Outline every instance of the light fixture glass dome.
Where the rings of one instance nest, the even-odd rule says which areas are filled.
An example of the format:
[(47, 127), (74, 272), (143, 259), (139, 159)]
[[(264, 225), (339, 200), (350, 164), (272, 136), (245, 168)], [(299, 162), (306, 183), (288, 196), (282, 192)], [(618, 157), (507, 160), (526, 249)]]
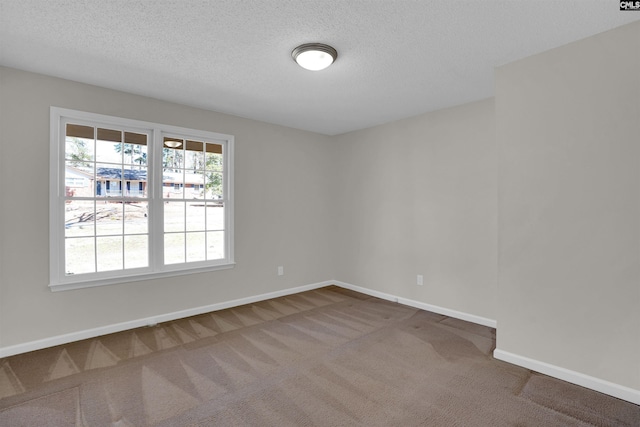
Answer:
[(308, 70), (316, 71), (324, 69), (331, 65), (337, 59), (337, 51), (332, 47), (324, 44), (316, 43), (308, 43), (296, 47), (292, 52), (293, 59), (302, 67)]
[(182, 142), (177, 140), (169, 139), (165, 138), (164, 144), (166, 147), (173, 148), (178, 148), (182, 146)]

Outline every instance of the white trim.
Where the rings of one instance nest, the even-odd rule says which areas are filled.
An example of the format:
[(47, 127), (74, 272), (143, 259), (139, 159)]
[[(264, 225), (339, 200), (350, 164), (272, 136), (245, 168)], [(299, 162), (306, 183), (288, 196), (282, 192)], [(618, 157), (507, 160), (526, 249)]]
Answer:
[[(49, 166), (49, 237), (49, 278), (56, 278), (60, 276), (59, 268), (61, 264), (60, 256), (61, 250), (60, 224), (61, 218), (61, 209), (59, 201), (59, 192), (62, 186), (60, 181), (64, 175), (59, 169), (61, 164), (60, 155), (60, 146), (59, 142), (61, 130), (60, 127), (60, 115), (55, 107), (51, 107), (50, 114), (50, 130), (49, 151), (50, 155)], [(51, 179), (54, 175), (57, 179)]]
[(154, 272), (146, 272), (137, 274), (133, 274), (128, 271), (128, 275), (124, 276), (116, 276), (108, 278), (104, 278), (91, 280), (81, 280), (77, 282), (70, 282), (59, 284), (49, 286), (51, 292), (56, 292), (95, 287), (100, 286), (117, 284), (121, 284), (140, 281), (186, 275), (219, 270), (230, 269), (235, 267), (235, 263), (225, 263), (225, 264), (202, 266), (202, 267), (177, 268), (172, 270), (165, 270)]
[(393, 295), (374, 290), (354, 285), (345, 282), (337, 281), (333, 281), (334, 284), (340, 287), (375, 297), (393, 302), (398, 302), (398, 297)]
[(399, 298), (398, 302), (405, 305), (440, 314), (473, 323), (496, 329), (497, 325), (497, 321), (495, 320), (471, 314), (450, 309), (418, 301), (403, 298)]
[(104, 326), (65, 334), (5, 347), (0, 347), (0, 358), (2, 358), (64, 344), (80, 340), (93, 338), (104, 335), (175, 320), (239, 306), (320, 288), (334, 284), (333, 280), (316, 283), (237, 299), (194, 308), (177, 311)]
[(227, 142), (223, 156), (223, 173), (223, 185), (226, 186), (224, 193), (225, 195), (224, 205), (225, 213), (225, 225), (228, 235), (226, 238), (227, 246), (225, 249), (225, 258), (231, 263), (235, 263), (235, 196), (234, 192), (235, 184), (234, 176), (235, 170), (235, 136), (230, 136)]
[(432, 312), (474, 323), (493, 328), (497, 328), (497, 321), (495, 320), (438, 306), (389, 294), (373, 290), (350, 284), (338, 281), (334, 281), (333, 283), (341, 287), (372, 296), (423, 310)]
[(494, 349), (493, 358), (500, 360), (532, 370), (549, 376), (621, 399), (635, 404), (640, 405), (640, 391), (629, 387), (624, 386), (578, 372), (522, 356), (498, 349)]

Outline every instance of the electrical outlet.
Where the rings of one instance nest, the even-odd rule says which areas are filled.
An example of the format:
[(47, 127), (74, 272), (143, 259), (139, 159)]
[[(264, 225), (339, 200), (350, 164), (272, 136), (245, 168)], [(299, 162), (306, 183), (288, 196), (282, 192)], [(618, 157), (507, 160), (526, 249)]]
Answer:
[(284, 267), (282, 266), (278, 266), (277, 272), (278, 270), (278, 275), (280, 276), (284, 275)]
[(423, 286), (422, 285), (424, 284), (423, 279), (423, 275), (417, 275), (417, 285)]

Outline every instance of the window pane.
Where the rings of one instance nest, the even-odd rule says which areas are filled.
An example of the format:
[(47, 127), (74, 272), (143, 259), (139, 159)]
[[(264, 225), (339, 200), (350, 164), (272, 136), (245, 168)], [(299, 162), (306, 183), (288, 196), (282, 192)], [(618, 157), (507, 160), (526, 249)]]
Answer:
[(184, 186), (183, 171), (177, 172), (171, 172), (163, 171), (163, 197), (167, 199), (173, 198), (180, 199), (184, 198)]
[(206, 150), (205, 159), (206, 169), (212, 171), (223, 171), (223, 163), (222, 146), (217, 144), (207, 143), (206, 146)]
[(88, 166), (83, 166), (75, 162), (65, 162), (65, 197), (93, 197), (94, 193), (93, 182), (94, 184), (94, 177), (93, 164), (87, 163)]
[(164, 235), (164, 263), (168, 264), (185, 263), (185, 237), (184, 233), (170, 233)]
[(96, 192), (96, 196), (103, 197), (122, 197), (122, 166), (120, 165), (98, 163), (96, 166), (96, 182), (95, 186)]
[(122, 131), (118, 129), (97, 128), (97, 140), (116, 142), (122, 142)]
[(144, 235), (137, 236), (125, 236), (124, 239), (125, 248), (124, 267), (128, 269), (131, 268), (139, 268), (148, 267), (148, 255), (149, 251), (148, 244), (148, 236)]
[(146, 202), (126, 203), (124, 206), (125, 211), (124, 218), (124, 234), (144, 234), (148, 233), (148, 203)]
[(200, 141), (186, 140), (185, 160), (185, 164), (184, 168), (190, 170), (196, 171), (197, 170), (203, 170), (205, 166), (204, 159), (204, 143)]
[(123, 240), (122, 236), (112, 237), (98, 237), (96, 240), (97, 248), (97, 271), (106, 271), (123, 269), (123, 255), (122, 251)]
[(203, 232), (198, 232), (194, 233), (186, 233), (187, 245), (187, 262), (202, 261), (206, 260), (205, 233)]
[(163, 141), (163, 145), (165, 149), (182, 149), (182, 148), (184, 144), (184, 139), (180, 138), (166, 137), (164, 137)]
[(147, 165), (147, 135), (129, 132), (125, 132), (124, 159), (125, 164), (143, 165)]
[(87, 201), (69, 200), (65, 205), (65, 237), (82, 236), (93, 236), (95, 232), (95, 220), (94, 201)]
[(66, 125), (66, 137), (72, 137), (88, 139), (93, 141), (95, 137), (95, 131), (93, 126), (87, 126), (70, 123)]
[(98, 201), (96, 204), (96, 235), (121, 235), (123, 232), (123, 204), (120, 202), (116, 202)]
[(70, 275), (88, 273), (93, 273), (96, 271), (95, 266), (95, 255), (94, 237), (89, 238), (69, 238), (65, 239), (65, 274)]
[(207, 260), (211, 260), (222, 259), (225, 257), (224, 244), (224, 231), (219, 231), (215, 232), (207, 232)]
[(164, 207), (164, 231), (168, 232), (185, 231), (185, 202), (165, 202)]
[(200, 199), (204, 198), (204, 186), (205, 178), (203, 172), (199, 172), (185, 171), (185, 199)]
[(123, 153), (122, 132), (118, 130), (107, 129), (97, 128), (96, 153), (96, 161), (103, 162), (122, 163)]
[(224, 211), (222, 203), (214, 202), (207, 202), (206, 216), (207, 228), (208, 231), (213, 231), (224, 230)]
[(216, 172), (206, 172), (206, 197), (209, 199), (222, 199), (223, 191), (223, 177), (222, 173)]
[(133, 165), (142, 166), (147, 164), (147, 150), (146, 145), (132, 144), (124, 144), (124, 163), (128, 165)]
[(163, 149), (163, 168), (168, 172), (176, 172), (184, 167), (184, 154), (183, 143), (178, 141), (170, 141), (170, 143), (174, 144), (180, 144), (179, 147), (173, 148), (167, 148), (167, 138), (165, 138), (165, 146)]
[(125, 166), (123, 171), (124, 177), (122, 188), (122, 193), (123, 197), (147, 197), (146, 187), (147, 181), (147, 168), (138, 166)]
[[(65, 142), (65, 157), (73, 166), (82, 167), (89, 167), (91, 162), (94, 160), (94, 140), (92, 139), (80, 138), (67, 136)], [(92, 131), (93, 131), (93, 128), (88, 128)]]
[(203, 202), (198, 203), (186, 203), (186, 231), (205, 231), (205, 206)]
[(124, 138), (125, 138), (124, 142), (128, 144), (147, 145), (147, 135), (145, 134), (129, 132), (124, 132)]

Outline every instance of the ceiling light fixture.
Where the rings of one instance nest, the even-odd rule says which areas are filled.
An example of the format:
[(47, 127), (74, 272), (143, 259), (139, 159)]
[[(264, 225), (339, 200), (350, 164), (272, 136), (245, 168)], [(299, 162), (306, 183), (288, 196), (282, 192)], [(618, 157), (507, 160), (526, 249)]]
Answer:
[(293, 59), (302, 67), (308, 70), (316, 71), (324, 69), (331, 65), (336, 60), (338, 55), (336, 49), (328, 45), (319, 43), (309, 43), (298, 46), (291, 53)]

